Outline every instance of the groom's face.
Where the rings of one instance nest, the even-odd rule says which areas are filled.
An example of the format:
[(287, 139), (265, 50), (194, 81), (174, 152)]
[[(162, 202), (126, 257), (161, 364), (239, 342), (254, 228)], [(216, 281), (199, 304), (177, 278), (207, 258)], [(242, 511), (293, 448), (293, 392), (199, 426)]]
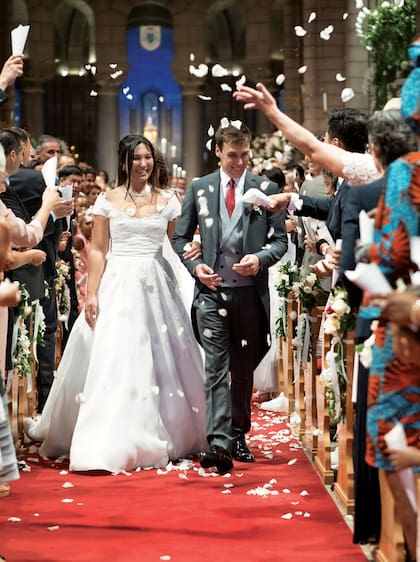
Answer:
[(216, 146), (215, 152), (220, 161), (221, 169), (230, 177), (236, 179), (240, 178), (246, 169), (250, 159), (250, 145), (249, 140), (241, 144), (229, 143), (225, 142), (222, 147)]

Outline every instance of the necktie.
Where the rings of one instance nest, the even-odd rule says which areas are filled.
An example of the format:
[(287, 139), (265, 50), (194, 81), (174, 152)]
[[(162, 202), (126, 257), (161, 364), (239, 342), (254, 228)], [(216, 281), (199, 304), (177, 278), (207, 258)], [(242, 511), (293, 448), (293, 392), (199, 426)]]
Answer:
[(235, 183), (234, 179), (231, 178), (228, 183), (229, 185), (226, 196), (226, 207), (230, 218), (235, 208)]

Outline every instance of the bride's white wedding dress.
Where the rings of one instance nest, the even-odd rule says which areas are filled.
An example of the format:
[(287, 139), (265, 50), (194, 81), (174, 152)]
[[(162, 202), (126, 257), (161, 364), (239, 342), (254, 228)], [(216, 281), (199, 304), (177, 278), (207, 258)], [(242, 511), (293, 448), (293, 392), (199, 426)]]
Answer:
[(169, 461), (206, 448), (205, 426), (204, 375), (201, 355), (193, 334), (189, 316), (183, 303), (170, 266), (161, 254), (168, 222), (179, 214), (180, 206), (175, 196), (169, 196), (167, 205), (156, 214), (139, 219), (114, 208), (103, 194), (96, 202), (93, 213), (109, 217), (111, 245), (98, 293), (98, 316), (94, 330), (89, 329), (82, 312), (72, 330), (42, 415), (35, 421), (25, 421), (28, 435), (42, 442), (40, 453), (46, 457), (70, 456), (70, 469), (77, 471), (104, 470), (115, 473), (140, 467), (163, 467)]

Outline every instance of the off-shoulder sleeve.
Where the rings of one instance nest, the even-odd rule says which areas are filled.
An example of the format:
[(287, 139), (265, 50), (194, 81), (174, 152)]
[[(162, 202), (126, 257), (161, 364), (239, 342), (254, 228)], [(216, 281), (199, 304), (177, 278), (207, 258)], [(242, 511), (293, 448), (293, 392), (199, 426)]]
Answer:
[(106, 198), (105, 193), (101, 193), (97, 198), (93, 207), (90, 213), (94, 215), (99, 215), (103, 216), (107, 218), (109, 217), (112, 209), (112, 205)]
[(168, 220), (168, 222), (178, 217), (181, 213), (181, 205), (178, 198), (175, 193), (168, 192), (168, 203), (164, 209), (164, 213)]
[(43, 228), (39, 221), (35, 219), (28, 224), (27, 224), (21, 219), (15, 216), (12, 210), (6, 207), (2, 201), (0, 201), (0, 216), (3, 216), (8, 222), (11, 228), (11, 239), (13, 246), (20, 247), (31, 248), (37, 245), (41, 240), (43, 236)]
[(378, 171), (371, 155), (366, 153), (365, 154), (349, 152), (345, 152), (343, 159), (343, 174), (350, 185), (364, 184), (369, 183), (379, 178), (381, 175)]

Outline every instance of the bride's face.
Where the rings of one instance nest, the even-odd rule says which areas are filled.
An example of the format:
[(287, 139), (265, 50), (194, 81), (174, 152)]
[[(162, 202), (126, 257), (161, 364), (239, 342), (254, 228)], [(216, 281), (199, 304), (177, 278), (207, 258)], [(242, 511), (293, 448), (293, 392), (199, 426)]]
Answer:
[(131, 182), (147, 182), (153, 170), (154, 164), (153, 156), (151, 152), (147, 146), (143, 144), (138, 144), (134, 150), (132, 166), (131, 171)]

